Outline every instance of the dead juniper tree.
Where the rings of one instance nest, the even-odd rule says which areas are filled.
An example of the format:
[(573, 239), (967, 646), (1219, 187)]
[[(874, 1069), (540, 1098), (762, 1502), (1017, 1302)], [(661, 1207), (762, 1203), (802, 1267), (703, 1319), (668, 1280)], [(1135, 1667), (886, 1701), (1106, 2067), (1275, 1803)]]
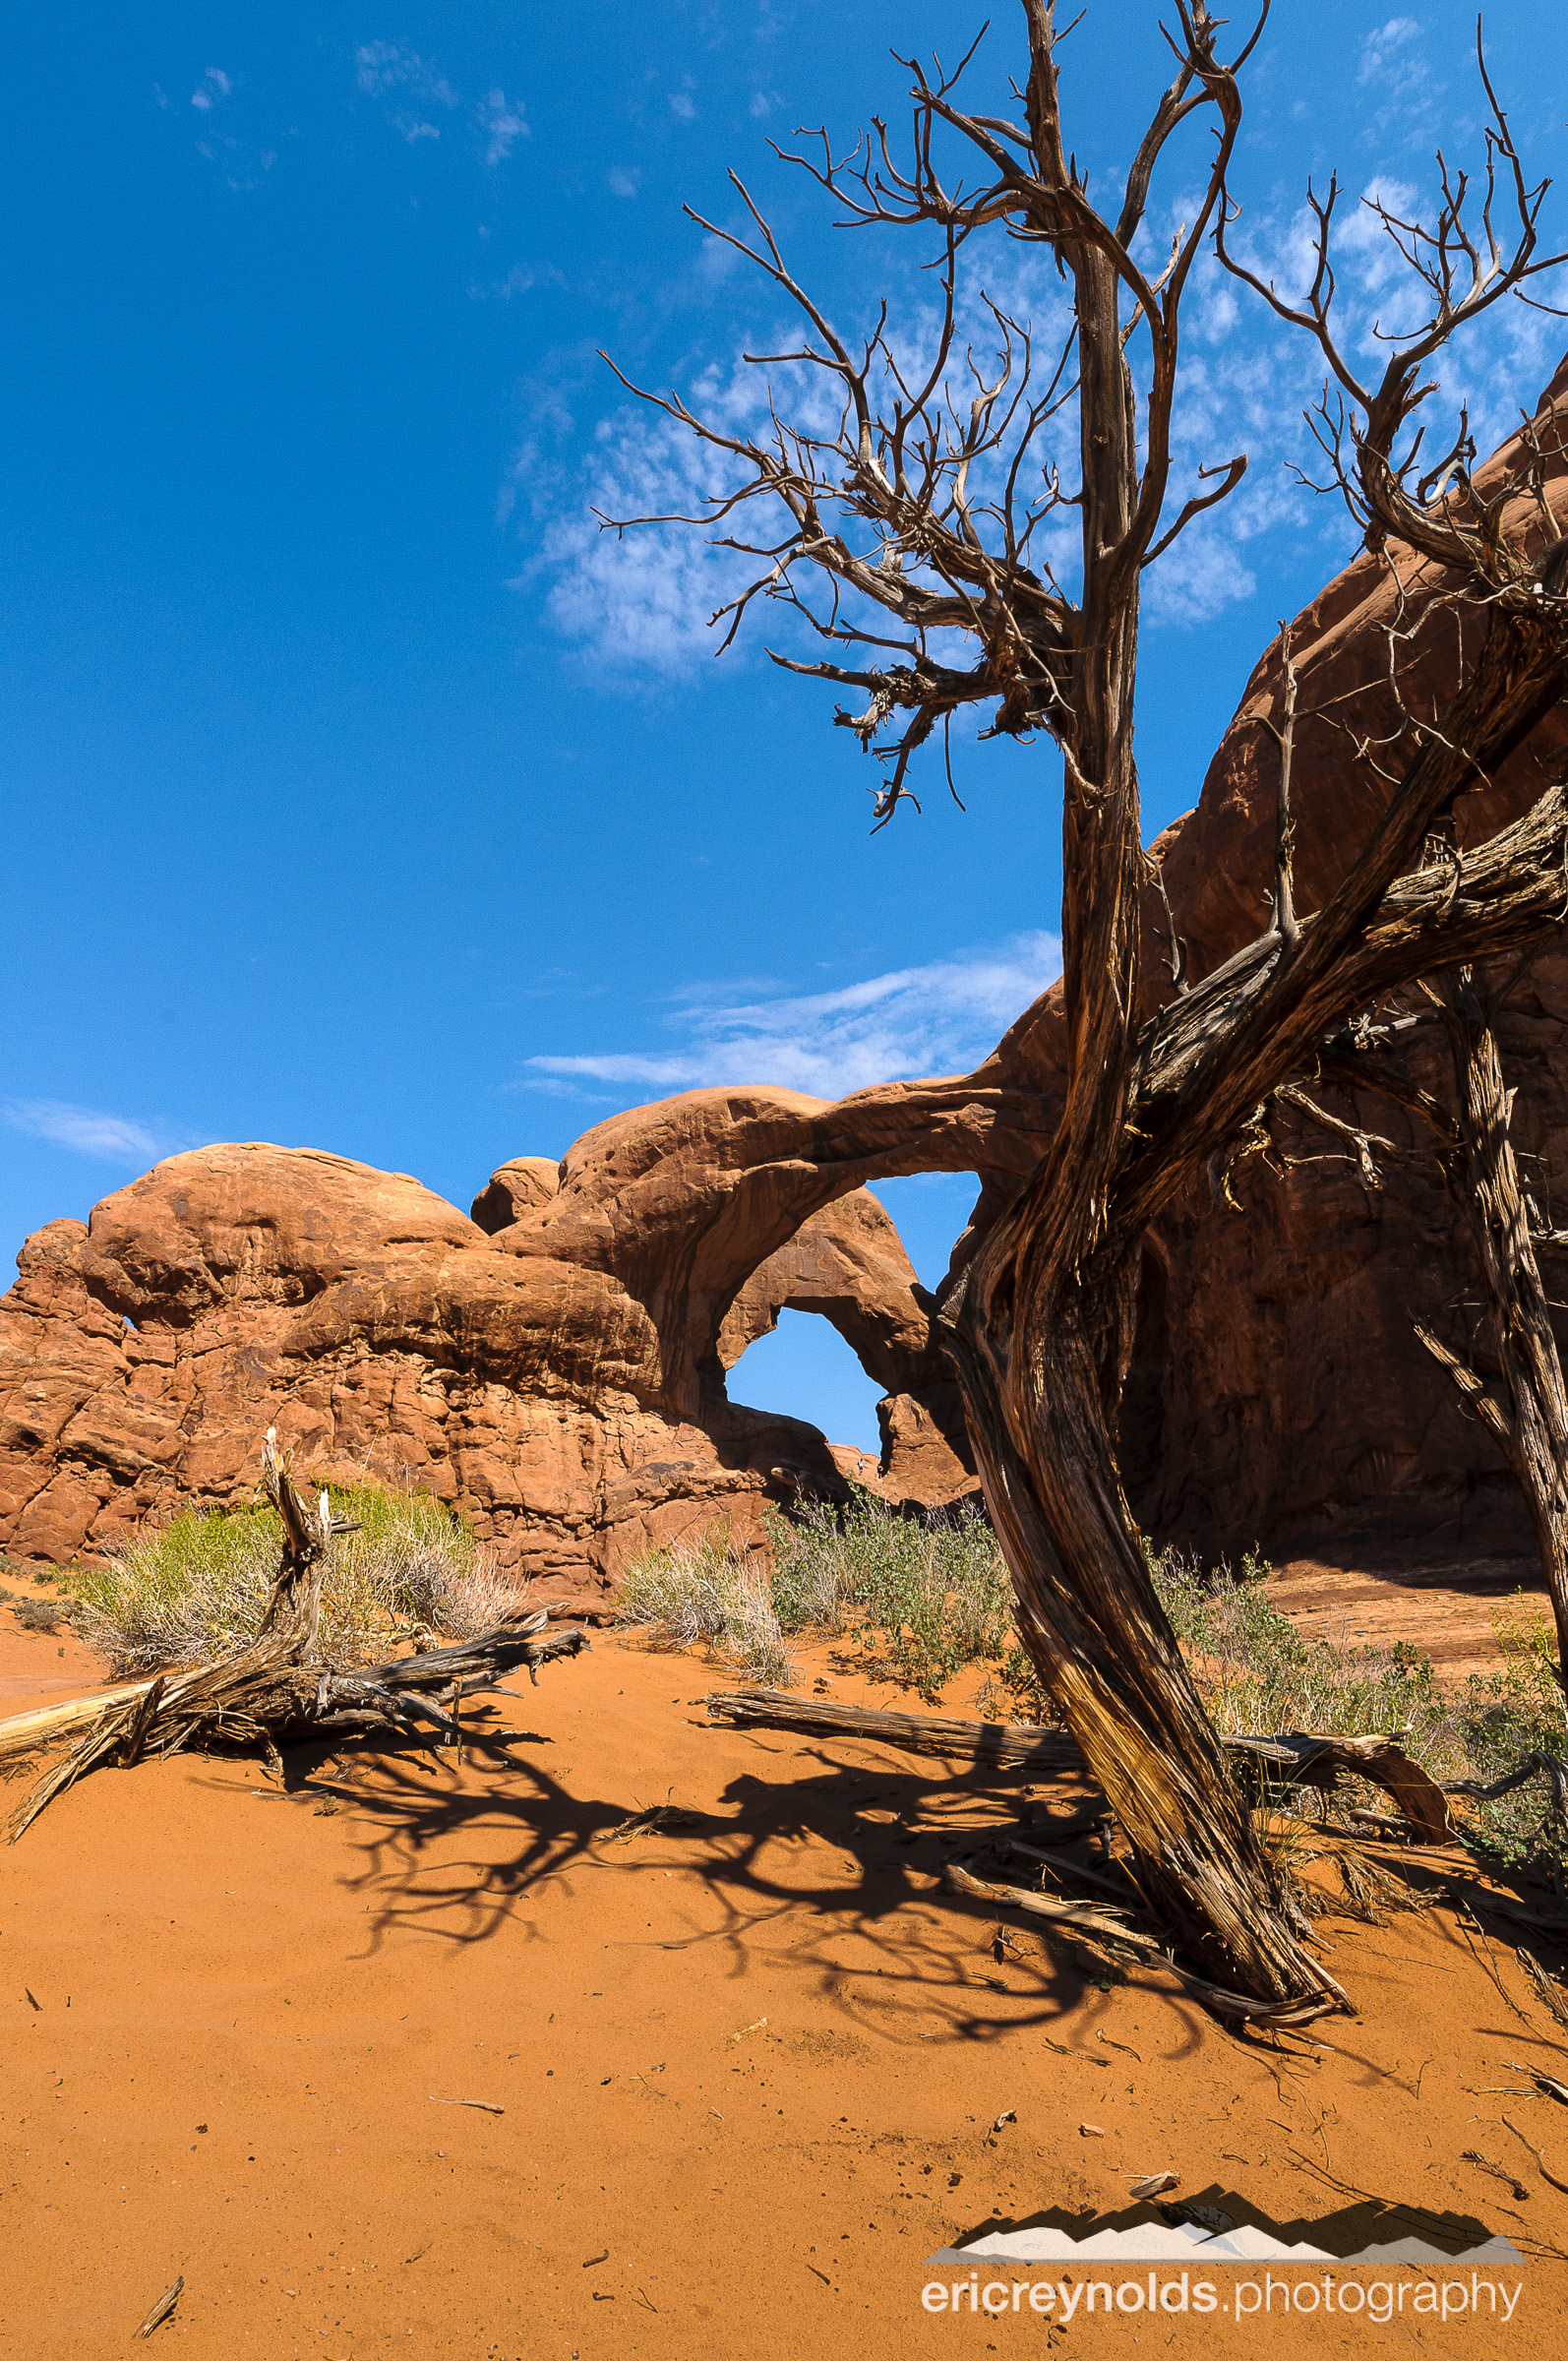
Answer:
[[(1491, 990), (1469, 964), (1420, 981), (1415, 1000), (1407, 994), (1361, 1017), (1324, 1050), (1318, 1079), (1382, 1096), (1400, 1105), (1423, 1126), (1413, 1147), (1335, 1115), (1299, 1085), (1287, 1085), (1274, 1096), (1346, 1144), (1369, 1188), (1383, 1189), (1390, 1166), (1410, 1157), (1436, 1163), (1450, 1196), (1471, 1231), (1497, 1374), (1491, 1390), (1472, 1362), (1417, 1320), (1415, 1334), (1496, 1442), (1525, 1497), (1554, 1615), (1560, 1686), (1568, 1660), (1568, 1394), (1538, 1250), (1568, 1248), (1568, 1234), (1544, 1220), (1520, 1167), (1511, 1132), (1516, 1090), (1506, 1083), (1497, 1030), (1498, 1015), (1532, 957), (1529, 953)], [(1423, 1081), (1410, 1055), (1435, 1027), (1445, 1036), (1453, 1081), (1453, 1104)], [(1265, 1119), (1245, 1142), (1243, 1152), (1268, 1154), (1277, 1147)]]
[[(691, 217), (751, 261), (805, 319), (802, 343), (747, 359), (772, 369), (765, 431), (736, 432), (672, 395), (658, 405), (706, 444), (724, 480), (697, 522), (760, 568), (718, 617), (729, 640), (757, 597), (786, 602), (830, 647), (787, 668), (863, 692), (864, 710), (834, 713), (884, 765), (877, 825), (908, 796), (912, 757), (960, 707), (990, 705), (989, 737), (1046, 735), (1062, 754), (1062, 935), (1069, 1073), (1054, 1145), (943, 1297), (939, 1317), (1029, 1652), (1132, 1843), (1144, 1895), (1214, 1980), (1299, 2020), (1344, 1998), (1302, 1944), (1152, 1588), (1116, 1466), (1116, 1436), (1141, 1240), (1175, 1195), (1223, 1167), (1259, 1109), (1356, 1016), (1420, 975), (1532, 940), (1560, 915), (1567, 805), (1558, 791), (1454, 868), (1422, 851), (1458, 797), (1528, 736), (1568, 681), (1568, 632), (1502, 529), (1504, 498), (1476, 488), (1465, 425), (1442, 462), (1417, 474), (1423, 366), (1457, 331), (1557, 260), (1537, 254), (1540, 190), (1529, 190), (1502, 112), (1493, 101), (1481, 205), (1444, 169), (1435, 228), (1375, 209), (1433, 298), (1421, 329), (1393, 342), (1379, 382), (1362, 386), (1335, 342), (1329, 240), (1336, 193), (1317, 207), (1321, 258), (1306, 299), (1290, 304), (1232, 254), (1229, 177), (1242, 112), (1237, 77), (1263, 27), (1228, 61), (1205, 0), (1176, 0), (1176, 71), (1132, 155), (1119, 208), (1102, 213), (1070, 155), (1058, 99), (1058, 33), (1051, 0), (1022, 0), (1026, 41), (1010, 113), (966, 112), (954, 74), (912, 61), (912, 140), (899, 153), (881, 121), (843, 157), (822, 134), (791, 156), (857, 225), (928, 231), (940, 314), (925, 352), (894, 346), (884, 304), (869, 337), (852, 346), (794, 276), (762, 212), (736, 179), (752, 231)], [(1322, 908), (1298, 913), (1292, 890), (1289, 740), (1283, 730), (1278, 873), (1270, 919), (1255, 940), (1143, 1020), (1139, 895), (1146, 872), (1133, 736), (1141, 576), (1196, 515), (1235, 489), (1247, 462), (1232, 456), (1167, 519), (1182, 303), (1195, 264), (1211, 241), (1225, 264), (1320, 343), (1337, 387), (1318, 423), (1368, 545), (1402, 573), (1410, 618), (1447, 600), (1464, 635), (1457, 689), (1442, 711), (1417, 717), (1378, 757), (1390, 774), (1381, 815)], [(1070, 326), (1043, 363), (1025, 307), (979, 297), (997, 357), (981, 365), (960, 329), (975, 253), (1006, 263), (1009, 240), (1056, 272), (1071, 295)], [(1151, 185), (1174, 134), (1206, 125), (1212, 142), (1197, 203), (1158, 272), (1141, 261)], [(1075, 427), (1076, 462), (1052, 457), (1056, 419)], [(957, 635), (972, 646), (972, 664), (941, 660)], [(1052, 562), (1067, 526), (1072, 565)], [(804, 376), (820, 391), (788, 408)]]
[(1466, 966), (1436, 980), (1442, 1018), (1450, 1047), (1458, 1105), (1457, 1139), (1447, 1161), (1452, 1189), (1467, 1213), (1485, 1289), (1504, 1400), (1494, 1400), (1473, 1369), (1418, 1324), (1417, 1333), (1495, 1437), (1526, 1497), (1553, 1610), (1557, 1637), (1559, 1685), (1568, 1662), (1568, 1396), (1536, 1247), (1568, 1242), (1543, 1227), (1521, 1176), (1510, 1132), (1514, 1093), (1505, 1084), (1491, 1007), (1478, 987), (1474, 970)]

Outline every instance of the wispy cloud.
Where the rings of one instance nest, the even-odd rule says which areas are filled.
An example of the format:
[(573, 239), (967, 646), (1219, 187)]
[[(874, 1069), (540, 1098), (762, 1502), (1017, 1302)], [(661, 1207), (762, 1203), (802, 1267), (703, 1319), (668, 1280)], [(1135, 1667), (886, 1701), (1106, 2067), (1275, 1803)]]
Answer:
[(488, 282), (471, 281), (467, 292), (476, 300), (497, 299), (508, 302), (539, 285), (563, 286), (566, 282), (562, 272), (553, 265), (531, 265), (518, 262), (513, 265), (503, 276)]
[(105, 1112), (49, 1100), (25, 1100), (6, 1103), (3, 1118), (13, 1129), (95, 1159), (145, 1166), (172, 1152), (176, 1143), (134, 1120)]
[[(191, 124), (196, 151), (215, 171), (232, 192), (245, 193), (260, 187), (278, 160), (275, 129), (264, 127), (265, 106), (248, 75), (234, 75), (219, 66), (209, 66), (187, 101), (195, 119)], [(167, 114), (172, 102), (160, 86), (152, 85), (153, 101)]]
[(497, 88), (489, 91), (481, 102), (478, 112), (480, 127), (487, 140), (485, 163), (493, 166), (506, 159), (518, 140), (531, 137), (530, 130), (520, 102), (509, 102), (504, 90)]
[(661, 1095), (703, 1086), (769, 1084), (829, 1098), (896, 1078), (968, 1070), (989, 1053), (1007, 1026), (1060, 972), (1059, 941), (1044, 931), (1018, 935), (995, 945), (961, 950), (943, 959), (884, 973), (849, 986), (814, 994), (741, 994), (696, 987), (680, 998), (661, 1022), (669, 1045), (593, 1054), (533, 1056), (516, 1087), (586, 1098)]
[(388, 112), (388, 120), (408, 144), (427, 139), (440, 140), (440, 127), (422, 111), (436, 105), (452, 110), (459, 103), (457, 92), (419, 52), (404, 40), (364, 43), (355, 50), (356, 81), (359, 91), (372, 97), (398, 101)]
[(638, 195), (641, 175), (640, 168), (616, 165), (607, 172), (607, 184), (613, 194), (624, 199), (633, 199)]

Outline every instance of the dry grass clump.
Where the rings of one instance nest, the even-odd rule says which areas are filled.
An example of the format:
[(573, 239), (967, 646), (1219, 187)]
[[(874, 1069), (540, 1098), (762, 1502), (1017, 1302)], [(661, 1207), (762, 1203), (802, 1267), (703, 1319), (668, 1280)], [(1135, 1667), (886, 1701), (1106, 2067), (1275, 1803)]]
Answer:
[(773, 1686), (788, 1682), (791, 1663), (765, 1564), (754, 1563), (754, 1554), (739, 1545), (726, 1528), (641, 1553), (630, 1566), (615, 1605), (619, 1624), (643, 1631), (650, 1645), (676, 1651), (704, 1641), (739, 1671)]
[[(72, 1571), (73, 1620), (86, 1641), (106, 1654), (119, 1677), (209, 1662), (243, 1646), (256, 1636), (279, 1560), (283, 1528), (273, 1509), (184, 1511), (164, 1526), (142, 1529), (106, 1566)], [(493, 1558), (450, 1509), (431, 1495), (369, 1484), (331, 1488), (333, 1513), (356, 1520), (360, 1529), (335, 1543), (323, 1591), (321, 1632), (324, 1656), (342, 1666), (371, 1661), (399, 1638), (424, 1629), (462, 1639), (492, 1626), (515, 1609), (515, 1592), (497, 1572)]]
[(1254, 1735), (1298, 1730), (1345, 1736), (1403, 1730), (1418, 1760), (1445, 1732), (1446, 1709), (1437, 1693), (1431, 1661), (1402, 1642), (1387, 1651), (1304, 1636), (1267, 1595), (1268, 1564), (1248, 1553), (1238, 1575), (1225, 1562), (1210, 1570), (1176, 1549), (1147, 1553), (1151, 1577), (1213, 1723), (1224, 1735)]

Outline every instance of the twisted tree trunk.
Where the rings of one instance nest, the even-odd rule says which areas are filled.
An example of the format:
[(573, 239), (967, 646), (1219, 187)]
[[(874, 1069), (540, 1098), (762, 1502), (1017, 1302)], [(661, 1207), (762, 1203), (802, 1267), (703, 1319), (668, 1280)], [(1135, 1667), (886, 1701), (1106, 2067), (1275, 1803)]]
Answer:
[[(965, 111), (955, 93), (964, 71), (910, 61), (915, 133), (908, 162), (895, 163), (881, 123), (861, 147), (792, 157), (860, 224), (932, 225), (942, 237), (938, 350), (895, 362), (883, 310), (870, 337), (846, 340), (789, 271), (776, 237), (741, 181), (757, 242), (708, 220), (708, 234), (750, 258), (810, 324), (794, 363), (826, 373), (839, 431), (791, 418), (771, 386), (763, 438), (700, 419), (680, 397), (644, 396), (739, 467), (744, 481), (708, 503), (718, 541), (763, 568), (723, 611), (731, 637), (755, 597), (788, 596), (846, 662), (778, 657), (790, 669), (870, 693), (864, 714), (835, 713), (869, 748), (893, 711), (909, 714), (874, 809), (880, 826), (900, 805), (912, 753), (966, 702), (995, 701), (991, 738), (1050, 733), (1064, 757), (1061, 929), (1069, 1070), (1058, 1129), (1039, 1171), (945, 1292), (940, 1313), (992, 1514), (1015, 1582), (1024, 1640), (1134, 1843), (1149, 1895), (1213, 1974), (1275, 2006), (1333, 2005), (1338, 1987), (1306, 1957), (1156, 1599), (1118, 1479), (1114, 1439), (1142, 1236), (1172, 1198), (1225, 1165), (1273, 1092), (1316, 1067), (1361, 1011), (1417, 976), (1557, 924), (1562, 885), (1538, 855), (1563, 825), (1560, 800), (1456, 868), (1417, 868), (1427, 833), (1534, 729), (1568, 678), (1568, 600), (1507, 539), (1509, 504), (1533, 502), (1532, 530), (1556, 531), (1545, 487), (1566, 456), (1554, 409), (1522, 424), (1515, 464), (1475, 477), (1468, 428), (1425, 477), (1413, 477), (1428, 365), (1458, 328), (1554, 263), (1537, 250), (1538, 206), (1485, 73), (1489, 172), (1483, 236), (1462, 221), (1469, 181), (1444, 169), (1435, 231), (1368, 204), (1434, 299), (1391, 344), (1377, 385), (1362, 386), (1338, 338), (1330, 241), (1338, 185), (1312, 204), (1317, 249), (1309, 294), (1297, 306), (1226, 249), (1243, 67), (1263, 23), (1228, 61), (1207, 0), (1185, 0), (1170, 32), (1177, 66), (1131, 157), (1115, 213), (1097, 212), (1060, 121), (1055, 0), (1021, 0), (1029, 56), (1014, 90), (1025, 120)], [(1256, 939), (1188, 991), (1173, 940), (1173, 999), (1139, 1032), (1143, 858), (1132, 736), (1141, 571), (1242, 479), (1246, 455), (1217, 461), (1167, 524), (1182, 297), (1198, 253), (1211, 241), (1220, 262), (1320, 347), (1331, 386), (1313, 419), (1335, 483), (1398, 587), (1378, 680), (1391, 710), (1355, 741), (1377, 817), (1319, 909), (1297, 915), (1292, 881), (1290, 801), (1297, 683), (1286, 636), (1285, 696), (1271, 728), (1282, 750), (1273, 914)], [(1072, 323), (1054, 373), (1033, 378), (1036, 329), (989, 301), (999, 348), (958, 401), (958, 256), (995, 228), (1050, 261), (1072, 294)], [(1207, 171), (1157, 276), (1142, 267), (1152, 177), (1177, 128), (1198, 113), (1210, 138)], [(1408, 709), (1398, 675), (1413, 627), (1436, 612), (1454, 618), (1459, 685), (1444, 708)], [(1082, 587), (1074, 600), (1045, 554), (1052, 515), (1074, 508)], [(1037, 436), (1075, 399), (1080, 466), (1070, 493)], [(959, 631), (978, 644), (972, 673), (935, 662), (927, 636)], [(752, 498), (782, 506), (783, 537), (738, 529), (732, 519)], [(794, 583), (815, 568), (832, 585), (826, 616), (807, 609)], [(1491, 232), (1505, 177), (1515, 214), (1507, 252)], [(1491, 255), (1462, 290), (1448, 257)], [(878, 611), (875, 634), (839, 607), (846, 596)]]

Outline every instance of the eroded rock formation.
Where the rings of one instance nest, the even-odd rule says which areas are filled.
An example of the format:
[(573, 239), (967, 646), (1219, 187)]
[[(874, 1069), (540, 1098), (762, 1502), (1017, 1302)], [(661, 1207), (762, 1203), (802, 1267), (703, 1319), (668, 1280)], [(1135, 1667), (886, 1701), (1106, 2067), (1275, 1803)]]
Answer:
[[(56, 1221), (26, 1243), (18, 1283), (0, 1305), (0, 1546), (53, 1559), (110, 1547), (144, 1517), (246, 1495), (257, 1482), (261, 1435), (272, 1425), (318, 1477), (363, 1470), (424, 1484), (461, 1507), (511, 1566), (580, 1590), (605, 1584), (635, 1546), (720, 1516), (754, 1532), (762, 1499), (843, 1490), (837, 1464), (814, 1427), (730, 1405), (722, 1373), (787, 1304), (821, 1310), (843, 1327), (886, 1386), (940, 1387), (922, 1296), (888, 1216), (862, 1192), (828, 1208), (752, 1275), (743, 1298), (716, 1317), (701, 1369), (684, 1354), (688, 1306), (666, 1339), (655, 1314), (677, 1300), (667, 1289), (650, 1307), (612, 1271), (558, 1257), (534, 1229), (549, 1196), (535, 1159), (504, 1167), (475, 1202), (491, 1216), (523, 1201), (523, 1216), (491, 1234), (413, 1180), (322, 1153), (247, 1143), (176, 1156), (94, 1209), (90, 1222)], [(892, 1489), (950, 1493), (968, 1481), (913, 1400), (897, 1421), (918, 1451), (917, 1482), (903, 1483), (895, 1446), (887, 1475)]]
[[(884, 1387), (882, 1488), (941, 1500), (965, 1484), (952, 1394), (929, 1344), (927, 1300), (867, 1181), (921, 1171), (973, 1172), (982, 1185), (960, 1260), (1034, 1167), (1052, 1136), (1066, 1059), (1059, 997), (1048, 992), (970, 1075), (885, 1085), (831, 1103), (767, 1088), (695, 1091), (595, 1125), (555, 1166), (527, 1156), (500, 1167), (466, 1218), (414, 1181), (313, 1151), (235, 1145), (174, 1158), (96, 1208), (90, 1224), (57, 1221), (29, 1241), (0, 1312), (0, 1546), (46, 1557), (104, 1547), (148, 1513), (248, 1490), (269, 1422), (319, 1471), (358, 1464), (423, 1482), (466, 1510), (511, 1564), (581, 1588), (609, 1583), (633, 1546), (722, 1515), (753, 1531), (762, 1499), (843, 1483), (816, 1429), (732, 1405), (724, 1373), (787, 1304), (826, 1314)], [(1323, 1136), (1285, 1125), (1274, 1157), (1243, 1168), (1239, 1216), (1196, 1200), (1172, 1207), (1150, 1241), (1123, 1426), (1128, 1490), (1150, 1530), (1212, 1549), (1512, 1514), (1512, 1486), (1484, 1430), (1460, 1419), (1444, 1376), (1412, 1340), (1413, 1317), (1468, 1341), (1469, 1242), (1430, 1171), (1407, 1165), (1370, 1188)], [(1332, 890), (1387, 794), (1354, 750), (1389, 727), (1388, 630), (1401, 618), (1400, 682), (1412, 707), (1442, 699), (1457, 665), (1456, 624), (1411, 552), (1359, 557), (1297, 619), (1296, 893), (1306, 910)], [(1152, 847), (1195, 976), (1254, 935), (1271, 878), (1277, 655), (1258, 665), (1190, 813)], [(1568, 958), (1552, 947), (1514, 992), (1497, 1029), (1541, 1201), (1568, 1200)], [(1475, 842), (1532, 801), (1568, 741), (1560, 711), (1456, 815), (1460, 843)], [(1528, 551), (1546, 537), (1539, 512), (1522, 496), (1505, 507), (1505, 529)], [(1165, 939), (1165, 904), (1151, 883), (1143, 917), (1150, 944)], [(1391, 1134), (1401, 1119), (1372, 1103), (1360, 1112)], [(1147, 960), (1149, 1007), (1171, 987)], [(1508, 446), (1481, 476), (1501, 486)]]

